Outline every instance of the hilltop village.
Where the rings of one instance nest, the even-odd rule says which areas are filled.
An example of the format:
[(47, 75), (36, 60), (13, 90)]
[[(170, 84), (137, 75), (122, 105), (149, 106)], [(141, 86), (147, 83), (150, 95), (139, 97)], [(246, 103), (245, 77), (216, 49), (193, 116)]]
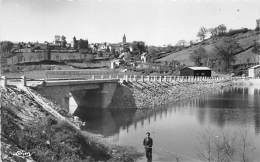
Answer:
[[(29, 43), (19, 42), (21, 43), (3, 42), (12, 48), (8, 51), (3, 53), (2, 58), (2, 67), (4, 72), (15, 72), (21, 70), (30, 65), (65, 65), (72, 66), (76, 68), (82, 68), (86, 69), (91, 68), (110, 68), (114, 69), (119, 67), (122, 64), (124, 68), (131, 67), (135, 67), (139, 64), (146, 64), (150, 62), (148, 54), (148, 46), (142, 41), (126, 42), (126, 35), (123, 35), (122, 42), (118, 43), (91, 43), (87, 40), (80, 39), (78, 40), (74, 37), (72, 43), (67, 43), (65, 36), (56, 35), (53, 42), (35, 43), (27, 42)], [(162, 66), (158, 64), (152, 67), (159, 71)], [(52, 70), (54, 66), (49, 66), (46, 70)]]
[[(226, 26), (222, 24), (214, 28), (207, 29), (202, 26), (198, 33), (199, 40), (191, 41), (180, 40), (176, 45), (169, 45), (160, 47), (147, 45), (142, 41), (127, 42), (127, 38), (125, 34), (122, 37), (122, 41), (118, 43), (91, 43), (86, 39), (78, 39), (73, 36), (71, 43), (64, 35), (55, 35), (53, 42), (47, 42), (42, 43), (36, 42), (23, 42), (15, 43), (7, 41), (1, 42), (2, 50), (1, 60), (2, 72), (6, 73), (33, 70), (46, 70), (75, 68), (80, 69), (120, 69), (124, 71), (135, 71), (147, 74), (154, 73), (172, 74), (179, 75), (182, 68), (189, 66), (205, 66), (210, 68), (217, 73), (233, 73), (236, 75), (247, 75), (247, 69), (255, 65), (259, 64), (259, 34), (260, 19), (258, 19), (254, 30), (245, 28), (237, 29), (231, 29), (228, 31)], [(38, 67), (40, 65), (44, 66)]]

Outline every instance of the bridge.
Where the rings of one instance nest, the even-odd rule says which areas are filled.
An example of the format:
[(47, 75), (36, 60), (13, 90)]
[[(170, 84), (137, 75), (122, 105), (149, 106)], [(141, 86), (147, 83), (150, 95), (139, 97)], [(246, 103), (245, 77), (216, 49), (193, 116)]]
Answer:
[(54, 70), (50, 71), (46, 71), (46, 72), (43, 78), (29, 78), (28, 76), (24, 76), (11, 78), (7, 78), (4, 76), (1, 77), (1, 85), (6, 86), (11, 85), (26, 86), (30, 87), (34, 89), (40, 94), (45, 97), (57, 103), (67, 111), (72, 114), (76, 111), (77, 107), (93, 108), (106, 109), (117, 107), (122, 104), (117, 103), (123, 101), (123, 100), (128, 102), (128, 107), (136, 107), (133, 97), (132, 92), (124, 86), (120, 86), (120, 83), (127, 82), (154, 82), (158, 83), (163, 82), (173, 83), (180, 82), (189, 82), (191, 83), (196, 82), (218, 80), (222, 80), (226, 78), (222, 77), (204, 77), (182, 76), (162, 76), (156, 75), (152, 76), (148, 75), (139, 75), (124, 73), (91, 73), (81, 70)]
[(132, 73), (117, 72), (105, 71), (96, 72), (83, 70), (47, 70), (42, 74), (38, 75), (37, 73), (42, 73), (37, 71), (33, 72), (37, 74), (31, 75), (26, 73), (22, 76), (18, 77), (12, 77), (6, 78), (5, 76), (1, 76), (1, 85), (15, 85), (20, 84), (26, 86), (32, 87), (43, 86), (47, 87), (52, 86), (72, 85), (89, 84), (107, 82), (117, 82), (121, 81), (121, 82), (125, 81), (136, 82), (173, 82), (177, 81), (182, 82), (191, 82), (207, 80), (223, 80), (225, 77), (202, 77), (186, 76), (158, 75), (143, 75)]

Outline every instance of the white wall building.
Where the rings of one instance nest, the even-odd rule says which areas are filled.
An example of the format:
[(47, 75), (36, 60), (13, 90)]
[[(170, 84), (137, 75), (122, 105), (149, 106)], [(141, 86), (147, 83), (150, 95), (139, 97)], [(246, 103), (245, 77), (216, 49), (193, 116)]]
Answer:
[(248, 69), (248, 77), (249, 77), (253, 78), (260, 77), (260, 65), (255, 65), (257, 66), (254, 66)]
[(141, 56), (141, 60), (143, 63), (147, 63), (147, 53), (143, 53)]

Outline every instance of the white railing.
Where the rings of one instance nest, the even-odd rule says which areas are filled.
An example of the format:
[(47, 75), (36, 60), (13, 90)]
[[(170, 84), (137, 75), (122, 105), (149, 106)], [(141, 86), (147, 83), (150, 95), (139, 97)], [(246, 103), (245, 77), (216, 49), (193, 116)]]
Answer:
[(185, 76), (152, 76), (148, 75), (146, 76), (140, 75), (142, 76), (130, 75), (125, 75), (123, 79), (123, 80), (128, 81), (135, 82), (133, 81), (146, 82), (171, 82), (175, 81), (182, 82), (196, 82), (200, 81), (215, 80), (223, 80), (228, 78), (222, 77), (203, 77)]
[(17, 86), (17, 82), (19, 85), (27, 86), (27, 81), (25, 76), (17, 77), (8, 78), (4, 76), (1, 76), (0, 81), (0, 86), (5, 87), (7, 84), (8, 86), (8, 81), (11, 82), (15, 82)]
[(25, 86), (29, 85), (26, 83), (29, 81), (46, 81), (44, 82), (53, 81), (63, 81), (68, 80), (66, 81), (75, 80), (80, 80), (80, 81), (84, 80), (88, 81), (99, 80), (117, 80), (123, 82), (123, 81), (130, 82), (191, 82), (214, 81), (218, 81), (230, 79), (241, 79), (243, 78), (233, 77), (207, 77), (199, 76), (201, 77), (187, 76), (160, 76), (152, 75), (154, 76), (148, 75), (137, 75), (117, 74), (106, 74), (102, 75), (88, 75), (73, 77), (69, 77), (65, 78), (64, 76), (59, 78), (54, 78), (34, 79), (29, 79), (24, 76), (19, 77), (15, 78), (6, 78), (5, 76), (1, 76), (1, 80), (0, 78), (1, 83), (0, 85), (5, 86), (8, 84), (6, 80), (18, 82), (22, 85)]

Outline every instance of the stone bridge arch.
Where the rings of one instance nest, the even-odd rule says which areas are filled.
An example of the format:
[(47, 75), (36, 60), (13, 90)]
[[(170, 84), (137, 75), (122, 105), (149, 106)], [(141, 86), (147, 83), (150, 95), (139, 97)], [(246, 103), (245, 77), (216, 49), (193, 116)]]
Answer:
[[(94, 109), (99, 109), (122, 108), (136, 108), (135, 102), (132, 94), (130, 90), (125, 87), (120, 85), (117, 81), (110, 81), (104, 82), (90, 82), (82, 84), (67, 84), (69, 85), (55, 84), (42, 86), (37, 88), (37, 92), (61, 106), (67, 112), (71, 114), (75, 112), (77, 107), (81, 108)], [(70, 105), (70, 100), (72, 100), (77, 104), (75, 106)]]

